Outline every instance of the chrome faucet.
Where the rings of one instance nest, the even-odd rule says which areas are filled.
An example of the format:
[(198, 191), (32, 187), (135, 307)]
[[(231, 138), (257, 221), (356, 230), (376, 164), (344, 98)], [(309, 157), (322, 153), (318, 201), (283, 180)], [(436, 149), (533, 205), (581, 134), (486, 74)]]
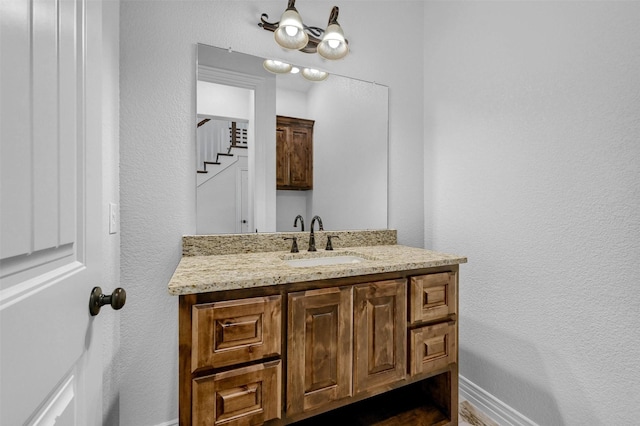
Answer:
[(304, 221), (302, 216), (301, 215), (297, 215), (294, 221), (294, 227), (297, 227), (298, 220), (300, 221), (301, 227), (301, 232), (304, 232)]
[(312, 219), (311, 226), (310, 224), (310, 229), (309, 246), (308, 251), (314, 252), (317, 251), (315, 244), (315, 241), (314, 226), (317, 219), (319, 227), (319, 231), (324, 231), (322, 220), (319, 216), (315, 215)]

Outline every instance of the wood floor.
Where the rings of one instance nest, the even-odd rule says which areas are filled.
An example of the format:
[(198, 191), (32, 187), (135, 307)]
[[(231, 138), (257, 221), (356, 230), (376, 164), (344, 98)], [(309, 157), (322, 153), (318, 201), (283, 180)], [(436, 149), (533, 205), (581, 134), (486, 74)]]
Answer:
[(472, 405), (467, 401), (462, 401), (459, 406), (459, 426), (501, 426), (491, 419), (485, 414)]

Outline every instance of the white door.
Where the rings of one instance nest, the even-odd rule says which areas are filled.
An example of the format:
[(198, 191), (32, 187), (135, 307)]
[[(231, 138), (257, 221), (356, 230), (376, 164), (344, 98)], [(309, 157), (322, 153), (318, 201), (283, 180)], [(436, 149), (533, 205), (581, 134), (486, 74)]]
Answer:
[(97, 317), (90, 316), (88, 306), (91, 289), (100, 284), (102, 223), (101, 101), (100, 58), (102, 3), (94, 0), (0, 0), (0, 158), (0, 226), (0, 424), (9, 426), (25, 424), (96, 425), (101, 423), (102, 403), (102, 365)]
[(249, 233), (249, 224), (248, 189), (248, 169), (238, 169), (239, 173), (239, 184), (237, 190), (237, 197), (236, 197), (239, 202), (237, 205), (240, 226), (239, 233)]

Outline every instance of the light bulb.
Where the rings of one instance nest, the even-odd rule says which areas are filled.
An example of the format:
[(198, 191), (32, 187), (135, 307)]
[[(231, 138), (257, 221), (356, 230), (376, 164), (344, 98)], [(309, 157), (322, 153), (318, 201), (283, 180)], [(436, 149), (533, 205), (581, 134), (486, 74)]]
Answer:
[(285, 27), (285, 30), (288, 36), (293, 37), (298, 33), (298, 28), (290, 25)]
[(328, 45), (333, 49), (337, 48), (340, 45), (340, 41), (338, 40), (328, 40)]

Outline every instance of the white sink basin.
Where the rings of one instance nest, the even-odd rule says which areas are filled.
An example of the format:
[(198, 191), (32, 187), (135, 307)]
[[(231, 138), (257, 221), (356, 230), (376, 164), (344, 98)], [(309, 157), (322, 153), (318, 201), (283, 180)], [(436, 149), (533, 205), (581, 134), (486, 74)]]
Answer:
[(344, 255), (342, 256), (320, 257), (284, 260), (288, 265), (294, 267), (310, 267), (331, 265), (348, 264), (356, 264), (361, 262), (366, 259), (356, 256)]

